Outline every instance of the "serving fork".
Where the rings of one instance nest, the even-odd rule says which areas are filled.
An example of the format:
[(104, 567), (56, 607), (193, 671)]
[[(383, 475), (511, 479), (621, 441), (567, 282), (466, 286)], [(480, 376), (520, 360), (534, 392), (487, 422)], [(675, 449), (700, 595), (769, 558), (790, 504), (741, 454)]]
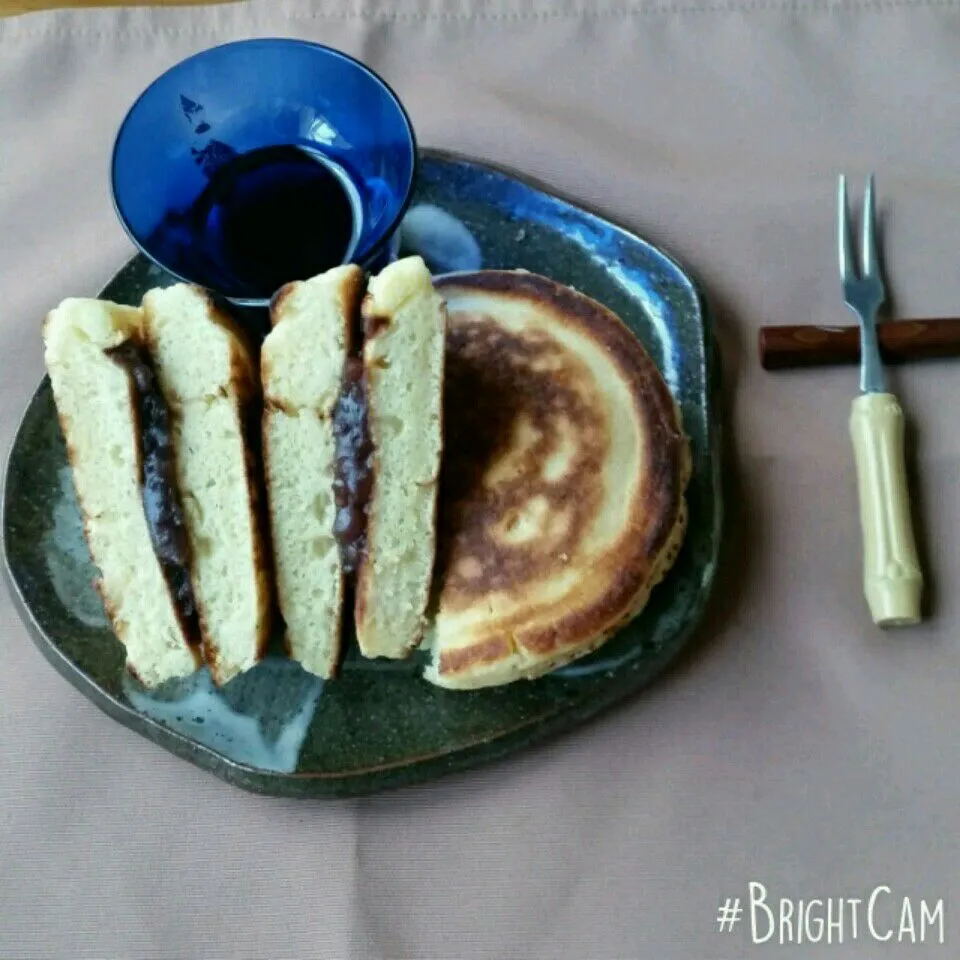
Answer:
[(916, 552), (904, 455), (904, 416), (896, 396), (889, 391), (878, 345), (877, 316), (886, 296), (877, 243), (875, 189), (872, 173), (867, 180), (863, 205), (859, 271), (853, 254), (852, 233), (845, 175), (839, 176), (837, 220), (840, 274), (845, 303), (857, 317), (860, 325), (861, 355), (860, 395), (853, 402), (850, 425), (857, 475), (863, 547), (864, 594), (874, 622), (881, 626), (901, 626), (919, 623), (923, 579)]

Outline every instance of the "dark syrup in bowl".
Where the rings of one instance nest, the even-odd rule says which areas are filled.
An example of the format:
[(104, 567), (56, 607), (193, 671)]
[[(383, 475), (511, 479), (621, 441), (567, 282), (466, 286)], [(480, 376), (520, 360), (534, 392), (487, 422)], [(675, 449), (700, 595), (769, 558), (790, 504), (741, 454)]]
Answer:
[(283, 283), (310, 277), (350, 260), (362, 225), (360, 195), (346, 171), (326, 158), (296, 146), (282, 145), (256, 149), (225, 160), (212, 171), (206, 188), (186, 211), (170, 211), (145, 245), (155, 258), (175, 272), (237, 300), (268, 300)]

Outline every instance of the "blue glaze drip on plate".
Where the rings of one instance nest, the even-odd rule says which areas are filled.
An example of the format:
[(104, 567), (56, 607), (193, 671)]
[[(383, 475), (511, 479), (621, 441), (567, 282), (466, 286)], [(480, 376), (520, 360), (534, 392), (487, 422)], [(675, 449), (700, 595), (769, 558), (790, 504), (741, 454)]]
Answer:
[(167, 684), (161, 691), (147, 690), (127, 673), (123, 678), (123, 690), (130, 704), (143, 715), (188, 738), (239, 763), (264, 771), (291, 773), (296, 770), (303, 742), (311, 725), (323, 687), (322, 681), (306, 672), (295, 663), (279, 657), (268, 657), (246, 674), (231, 683), (227, 690), (218, 690), (206, 668), (187, 678)]

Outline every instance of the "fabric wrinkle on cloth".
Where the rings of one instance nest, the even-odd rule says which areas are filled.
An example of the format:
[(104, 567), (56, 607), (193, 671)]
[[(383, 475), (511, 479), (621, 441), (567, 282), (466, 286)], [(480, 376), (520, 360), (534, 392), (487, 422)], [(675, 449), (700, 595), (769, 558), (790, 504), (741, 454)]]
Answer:
[[(575, 3), (514, 0), (256, 1), (196, 8), (121, 8), (33, 14), (0, 20), (0, 443), (6, 455), (20, 416), (43, 374), (39, 322), (62, 297), (93, 295), (134, 252), (110, 205), (108, 171), (113, 135), (129, 104), (164, 68), (208, 46), (250, 36), (289, 36), (324, 42), (361, 58), (388, 80), (409, 110), (420, 142), (514, 169), (632, 229), (677, 256), (699, 278), (717, 316), (728, 449), (727, 540), (716, 598), (691, 650), (661, 681), (586, 726), (502, 762), (407, 790), (351, 801), (273, 800), (244, 794), (112, 722), (61, 678), (35, 648), (4, 590), (0, 602), (0, 958), (43, 958), (562, 958), (566, 960), (735, 960), (762, 955), (956, 957), (959, 814), (957, 808), (960, 656), (960, 553), (954, 533), (960, 513), (960, 425), (953, 409), (960, 369), (948, 360), (907, 365), (889, 373), (908, 420), (916, 527), (928, 589), (928, 617), (919, 629), (882, 633), (872, 626), (862, 593), (861, 541), (848, 419), (859, 381), (853, 367), (765, 373), (756, 359), (756, 330), (770, 323), (849, 324), (837, 277), (834, 229), (836, 174), (877, 175), (887, 279), (898, 317), (951, 316), (960, 307), (960, 273), (952, 264), (960, 239), (960, 134), (953, 93), (960, 88), (960, 21), (955, 2), (775, 0)], [(863, 922), (839, 944), (752, 944), (749, 910), (732, 933), (718, 931), (718, 905), (747, 893), (750, 881), (762, 882), (770, 899), (866, 898), (881, 884), (892, 890), (877, 933), (893, 928), (885, 951)], [(902, 898), (945, 900), (945, 944), (928, 928), (924, 944), (897, 941)]]

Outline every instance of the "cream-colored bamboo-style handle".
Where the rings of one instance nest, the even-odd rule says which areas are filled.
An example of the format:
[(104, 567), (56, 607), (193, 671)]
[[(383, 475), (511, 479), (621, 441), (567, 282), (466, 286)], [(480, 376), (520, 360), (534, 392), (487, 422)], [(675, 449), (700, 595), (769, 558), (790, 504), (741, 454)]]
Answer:
[(896, 396), (886, 393), (862, 394), (854, 400), (850, 423), (857, 472), (864, 557), (864, 593), (874, 622), (883, 627), (912, 625), (919, 622), (923, 579), (918, 560), (912, 524), (910, 499), (906, 475), (904, 449), (904, 420), (902, 410)]

